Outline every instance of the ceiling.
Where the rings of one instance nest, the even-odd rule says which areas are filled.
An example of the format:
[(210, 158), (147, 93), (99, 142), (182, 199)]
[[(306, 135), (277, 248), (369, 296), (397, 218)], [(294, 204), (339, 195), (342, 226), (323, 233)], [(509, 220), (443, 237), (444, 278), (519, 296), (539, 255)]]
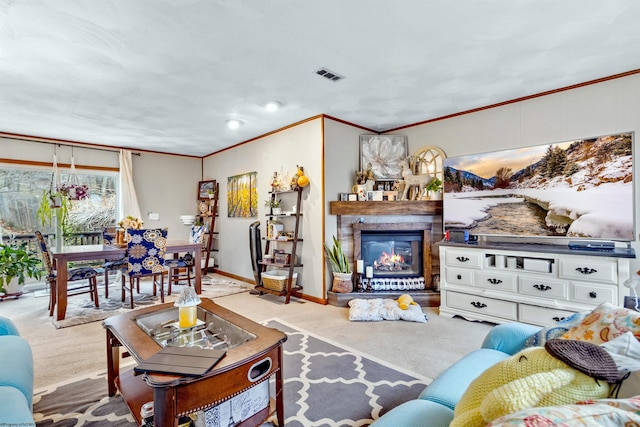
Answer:
[[(640, 0), (400, 0), (0, 0), (0, 132), (170, 153), (203, 156), (322, 113), (376, 131), (382, 131), (625, 72), (640, 69)], [(345, 77), (336, 83), (315, 74), (322, 66)], [(266, 112), (264, 105), (275, 99), (283, 105), (277, 112)], [(229, 130), (224, 122), (234, 117), (242, 122), (240, 129)]]

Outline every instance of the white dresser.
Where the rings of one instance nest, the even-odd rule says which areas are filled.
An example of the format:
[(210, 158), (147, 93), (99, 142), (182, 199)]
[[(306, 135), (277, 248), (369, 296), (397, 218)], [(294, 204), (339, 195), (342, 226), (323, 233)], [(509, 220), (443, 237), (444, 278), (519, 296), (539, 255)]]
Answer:
[(629, 290), (623, 284), (630, 276), (630, 259), (636, 257), (632, 249), (618, 249), (614, 252), (597, 252), (573, 251), (563, 246), (535, 244), (491, 244), (471, 245), (448, 243), (439, 243), (441, 300), (440, 315), (451, 317), (458, 314), (468, 320), (487, 321), (497, 323), (516, 321), (543, 326), (548, 326), (576, 312), (590, 310), (605, 301), (622, 307)]

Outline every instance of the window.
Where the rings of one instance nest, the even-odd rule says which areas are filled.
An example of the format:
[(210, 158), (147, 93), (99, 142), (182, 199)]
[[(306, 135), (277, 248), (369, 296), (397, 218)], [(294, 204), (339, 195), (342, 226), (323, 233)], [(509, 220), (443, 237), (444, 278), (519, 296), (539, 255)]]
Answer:
[[(39, 230), (46, 234), (55, 232), (53, 225), (43, 226), (36, 216), (44, 192), (50, 188), (52, 180), (52, 174), (51, 169), (32, 167), (12, 167), (8, 165), (0, 165), (0, 230), (4, 236), (14, 234), (18, 236), (25, 234), (33, 234), (34, 230)], [(78, 184), (88, 185), (90, 198), (73, 202), (67, 219), (72, 230), (76, 233), (101, 231), (104, 226), (112, 226), (116, 224), (117, 191), (118, 173), (114, 172), (83, 170), (76, 169), (75, 175)], [(60, 183), (68, 182), (70, 177), (69, 170), (62, 169)]]

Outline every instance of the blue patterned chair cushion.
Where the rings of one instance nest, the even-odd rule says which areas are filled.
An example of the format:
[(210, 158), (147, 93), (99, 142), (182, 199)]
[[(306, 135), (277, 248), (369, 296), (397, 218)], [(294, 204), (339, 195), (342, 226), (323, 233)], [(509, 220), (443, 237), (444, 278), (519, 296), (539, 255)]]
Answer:
[[(56, 280), (57, 274), (53, 268), (53, 264), (51, 260), (51, 256), (49, 252), (48, 246), (42, 235), (39, 231), (36, 231), (36, 235), (42, 255), (44, 265), (47, 271), (47, 280), (51, 282)], [(98, 273), (95, 269), (88, 267), (81, 267), (83, 268), (68, 269), (68, 281), (73, 281), (91, 278), (92, 277), (96, 277)]]
[(128, 229), (129, 240), (127, 245), (128, 249), (128, 266), (127, 271), (130, 276), (147, 275), (152, 275), (164, 272), (164, 256), (166, 247), (167, 233), (167, 229), (144, 229), (140, 230)]
[[(165, 260), (165, 265), (171, 268), (182, 268), (191, 267), (195, 265), (192, 253), (187, 253), (177, 259), (169, 259)], [(189, 238), (189, 243), (202, 243), (204, 232), (206, 231), (206, 227), (203, 225), (195, 225), (191, 227)]]
[(114, 245), (116, 242), (116, 228), (114, 227), (105, 227), (102, 232), (103, 238), (103, 244), (106, 245)]
[[(68, 270), (68, 281), (74, 281), (86, 279), (97, 276), (98, 272), (94, 269), (89, 267), (83, 267), (79, 268)], [(54, 271), (54, 275), (53, 279), (55, 280), (56, 274)]]

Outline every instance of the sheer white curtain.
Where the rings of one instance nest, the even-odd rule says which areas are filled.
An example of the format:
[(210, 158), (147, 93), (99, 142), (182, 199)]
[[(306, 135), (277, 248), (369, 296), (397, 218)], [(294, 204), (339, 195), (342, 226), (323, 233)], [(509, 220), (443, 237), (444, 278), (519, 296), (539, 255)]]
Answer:
[(129, 215), (142, 219), (133, 180), (132, 154), (130, 150), (121, 149), (119, 155), (120, 172), (119, 174), (120, 196), (119, 205), (118, 220), (122, 219)]

